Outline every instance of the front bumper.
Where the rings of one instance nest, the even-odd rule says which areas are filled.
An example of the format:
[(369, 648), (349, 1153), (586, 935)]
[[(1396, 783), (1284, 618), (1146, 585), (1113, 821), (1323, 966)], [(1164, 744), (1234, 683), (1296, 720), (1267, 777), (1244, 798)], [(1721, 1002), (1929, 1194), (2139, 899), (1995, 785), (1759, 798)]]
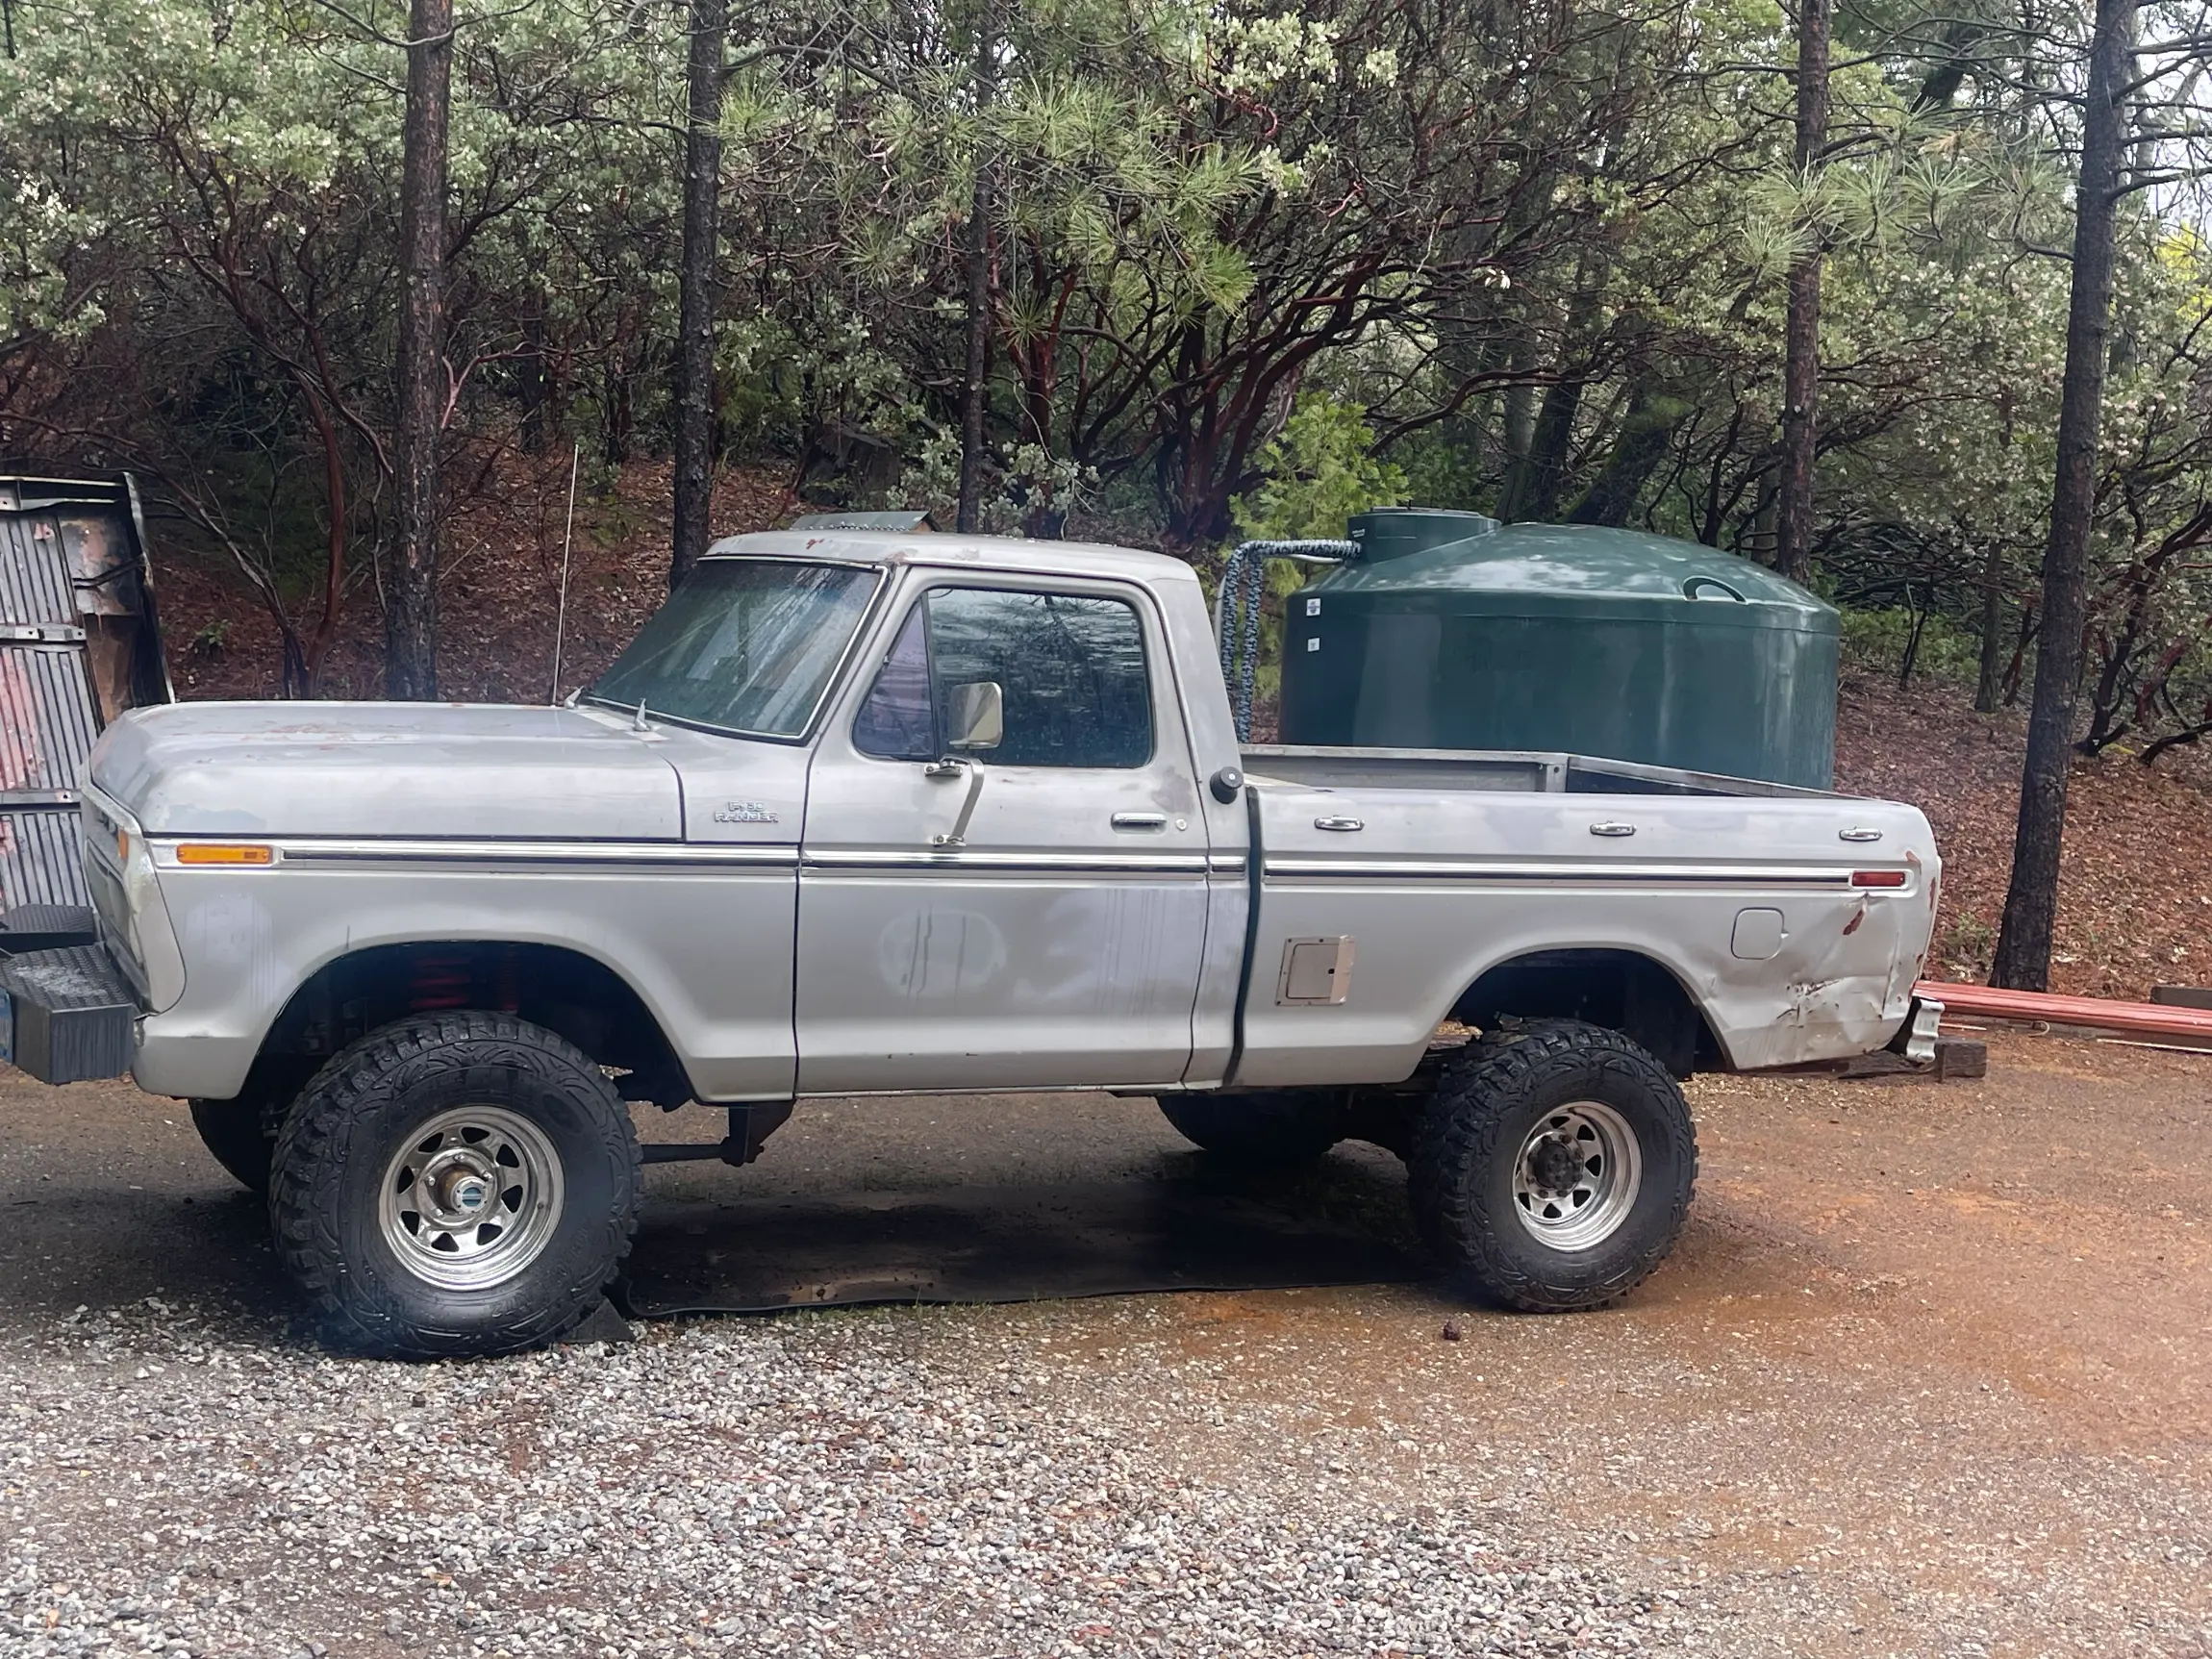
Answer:
[(136, 991), (103, 945), (82, 945), (28, 952), (0, 959), (0, 1062), (10, 1063), (36, 1079), (51, 1084), (120, 1077), (130, 1072), (136, 1054), (138, 1019), (142, 1012)]

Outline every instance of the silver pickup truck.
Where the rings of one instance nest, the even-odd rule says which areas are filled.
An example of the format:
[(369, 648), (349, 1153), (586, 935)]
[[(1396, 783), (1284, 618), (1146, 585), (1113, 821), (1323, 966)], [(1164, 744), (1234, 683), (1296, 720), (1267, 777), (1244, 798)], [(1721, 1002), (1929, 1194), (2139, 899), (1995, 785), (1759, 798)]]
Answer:
[(1914, 808), (1562, 755), (1239, 747), (1199, 581), (1178, 561), (1112, 547), (931, 536), (781, 532), (724, 540), (594, 686), (564, 707), (200, 703), (130, 714), (101, 739), (85, 793), (86, 860), (105, 944), (0, 964), (14, 1061), (50, 1081), (130, 1070), (148, 1093), (186, 1098), (212, 1151), (269, 1202), (278, 1251), (344, 1345), (397, 1356), (496, 1352), (552, 1340), (595, 1310), (633, 1232), (641, 1160), (626, 1101), (728, 1108), (726, 1140), (682, 1150), (745, 1164), (800, 1098), (915, 1092), (1102, 1090), (1152, 1096), (1188, 1138), (1221, 1157), (1305, 1159), (1357, 1137), (1404, 1156), (1420, 1231), (1462, 1290), (1523, 1310), (1583, 1309), (1621, 1296), (1666, 1256), (1691, 1201), (1697, 1151), (1679, 1077), (1849, 1057), (1933, 1031), (1913, 1002), (1940, 869), (1926, 820)]

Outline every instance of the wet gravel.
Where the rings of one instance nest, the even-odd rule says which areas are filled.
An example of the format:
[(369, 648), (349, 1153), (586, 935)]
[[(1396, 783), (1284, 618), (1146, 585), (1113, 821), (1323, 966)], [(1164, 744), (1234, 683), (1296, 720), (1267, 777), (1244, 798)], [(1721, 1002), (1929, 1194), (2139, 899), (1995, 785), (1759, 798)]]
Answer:
[[(254, 1214), (180, 1126), (123, 1088), (11, 1093), (0, 1073), (0, 1656), (161, 1651), (378, 1659), (716, 1653), (817, 1655), (1692, 1653), (1724, 1659), (2212, 1659), (2212, 1060), (2021, 1040), (1993, 1051), (1992, 1079), (1936, 1090), (1699, 1079), (1702, 1190), (1676, 1257), (1621, 1310), (1575, 1320), (1513, 1319), (1450, 1307), (1418, 1286), (1172, 1295), (659, 1322), (635, 1345), (415, 1369), (329, 1357), (299, 1329)], [(1092, 1101), (875, 1104), (796, 1120), (745, 1180), (756, 1201), (949, 1182), (1142, 1177), (1164, 1151), (1156, 1118)], [(670, 1227), (706, 1226), (727, 1171), (658, 1170)]]
[[(1288, 1447), (1278, 1475), (1223, 1483), (1192, 1473), (1172, 1436), (1136, 1434), (1094, 1370), (1052, 1343), (1055, 1320), (991, 1310), (869, 1312), (658, 1328), (640, 1344), (584, 1346), (493, 1363), (411, 1368), (342, 1360), (153, 1297), (120, 1312), (90, 1314), (0, 1351), (1, 1652), (17, 1653), (645, 1655), (681, 1651), (929, 1654), (1638, 1652), (1694, 1631), (1696, 1615), (1479, 1509), (1479, 1496), (1436, 1481), (1409, 1504), (1339, 1458), (1318, 1469)], [(1187, 1411), (1219, 1428), (1219, 1407), (1200, 1390)]]

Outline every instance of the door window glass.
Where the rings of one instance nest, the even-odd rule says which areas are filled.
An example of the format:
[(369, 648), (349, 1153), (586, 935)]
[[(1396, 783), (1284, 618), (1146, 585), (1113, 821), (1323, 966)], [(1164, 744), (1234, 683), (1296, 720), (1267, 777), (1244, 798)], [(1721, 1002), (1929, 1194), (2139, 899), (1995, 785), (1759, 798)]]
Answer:
[(1137, 767), (1150, 760), (1153, 744), (1148, 677), (1141, 622), (1133, 607), (1123, 601), (1082, 595), (974, 589), (932, 590), (909, 616), (856, 719), (853, 742), (862, 752), (889, 759), (930, 760), (945, 753), (968, 687), (995, 684), (1003, 700), (999, 742), (975, 757), (995, 767)]
[(854, 727), (854, 743), (864, 754), (890, 759), (932, 761), (940, 756), (929, 680), (925, 606), (917, 603), (909, 613), (863, 707)]

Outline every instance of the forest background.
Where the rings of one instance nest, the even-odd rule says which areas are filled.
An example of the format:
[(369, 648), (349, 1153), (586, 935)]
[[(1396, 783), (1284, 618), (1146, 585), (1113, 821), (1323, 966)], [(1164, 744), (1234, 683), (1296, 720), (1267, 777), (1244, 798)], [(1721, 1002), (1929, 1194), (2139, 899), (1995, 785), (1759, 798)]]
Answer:
[[(586, 514), (616, 512), (675, 453), (676, 544), (728, 493), (854, 507), (914, 505), (1024, 536), (1083, 535), (1166, 548), (1210, 570), (1240, 536), (1341, 535), (1346, 513), (1396, 502), (1658, 530), (1782, 566), (1836, 600), (1861, 658), (1968, 680), (1982, 712), (2031, 694), (2041, 634), (2087, 112), (2118, 111), (2111, 309), (2099, 361), (2076, 745), (2154, 764), (2212, 734), (2212, 273), (2198, 164), (2212, 33), (2202, 5), (1879, 0), (1791, 11), (1764, 0), (821, 0), (816, 4), (271, 0), (0, 0), (0, 461), (22, 471), (130, 466), (147, 489), (163, 547), (228, 584), (284, 694), (372, 691), (338, 649), (455, 578), (460, 542), (421, 569), (419, 518), (479, 527), (527, 497), (540, 551), (554, 538), (545, 485), (578, 460)], [(408, 332), (425, 235), (408, 204), (407, 86), (432, 47), (448, 74), (434, 333)], [(1794, 315), (1819, 380), (1817, 423), (1787, 393)], [(430, 399), (431, 461), (394, 390), (394, 363)], [(1825, 110), (1808, 130), (1801, 67), (1817, 22)], [(189, 642), (204, 659), (236, 649), (218, 614)], [(666, 536), (630, 575), (641, 592), (666, 578)], [(2100, 102), (2092, 47), (2100, 28), (2119, 44)], [(1813, 490), (1790, 490), (1793, 431), (1811, 461)], [(1813, 275), (1818, 326), (1792, 296)]]

